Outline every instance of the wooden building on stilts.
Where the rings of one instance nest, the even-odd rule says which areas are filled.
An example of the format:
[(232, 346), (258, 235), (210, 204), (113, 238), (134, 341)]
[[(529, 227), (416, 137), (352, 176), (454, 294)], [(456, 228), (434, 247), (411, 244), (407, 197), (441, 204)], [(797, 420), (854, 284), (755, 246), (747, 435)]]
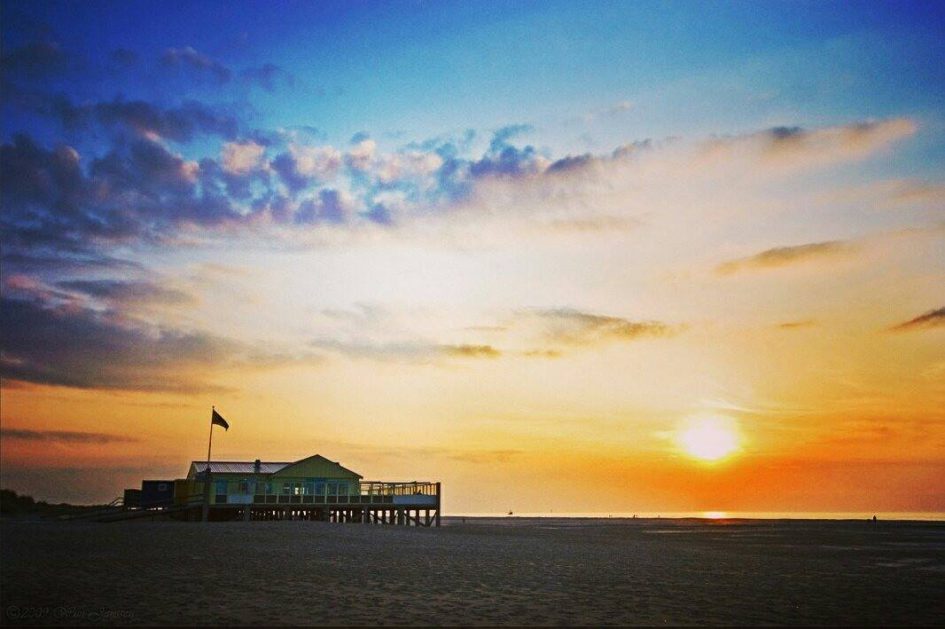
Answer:
[(318, 454), (293, 462), (235, 461), (193, 461), (186, 479), (166, 482), (174, 484), (165, 500), (175, 513), (189, 520), (310, 520), (354, 523), (429, 526), (440, 526), (441, 486), (439, 482), (410, 481), (406, 482), (364, 481), (361, 475)]

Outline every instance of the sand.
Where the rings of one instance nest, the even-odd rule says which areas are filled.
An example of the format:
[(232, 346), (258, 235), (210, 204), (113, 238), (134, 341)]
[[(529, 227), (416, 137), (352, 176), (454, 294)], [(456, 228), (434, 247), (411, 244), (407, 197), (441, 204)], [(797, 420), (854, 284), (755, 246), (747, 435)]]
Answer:
[(0, 522), (0, 597), (4, 624), (235, 624), (442, 625), (871, 624), (938, 624), (945, 618), (945, 523), (798, 521), (591, 520), (500, 518), (448, 521), (439, 529), (304, 522), (201, 523), (149, 522), (107, 524), (7, 521)]

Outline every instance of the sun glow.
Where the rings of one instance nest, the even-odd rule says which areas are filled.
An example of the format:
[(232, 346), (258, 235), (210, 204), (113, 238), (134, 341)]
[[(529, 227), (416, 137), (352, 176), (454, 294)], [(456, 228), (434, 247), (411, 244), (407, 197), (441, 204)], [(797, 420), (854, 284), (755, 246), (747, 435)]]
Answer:
[(681, 448), (692, 457), (706, 461), (717, 461), (727, 456), (737, 450), (739, 445), (738, 431), (733, 421), (729, 418), (715, 417), (700, 417), (690, 419), (680, 431), (677, 436), (678, 442)]

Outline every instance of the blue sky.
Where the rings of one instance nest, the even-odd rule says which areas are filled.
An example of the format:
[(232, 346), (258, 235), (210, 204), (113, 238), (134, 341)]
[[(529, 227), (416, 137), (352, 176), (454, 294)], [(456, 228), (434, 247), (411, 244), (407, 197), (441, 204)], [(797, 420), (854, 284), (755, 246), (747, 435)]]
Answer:
[[(293, 460), (320, 450), (378, 477), (442, 476), (462, 511), (506, 510), (475, 491), (480, 477), (519, 478), (523, 510), (541, 510), (535, 478), (560, 468), (601, 490), (574, 503), (583, 512), (609, 503), (614, 477), (640, 491), (617, 495), (627, 509), (874, 509), (871, 495), (844, 482), (853, 461), (890, 480), (882, 495), (889, 509), (945, 509), (940, 471), (945, 455), (943, 378), (945, 186), (945, 10), (941, 2), (2, 2), (0, 159), (3, 420), (3, 474), (16, 487), (47, 496), (79, 469), (90, 484), (61, 497), (109, 497), (116, 474), (173, 474), (203, 450), (203, 409), (217, 403), (231, 422), (220, 456)], [(711, 423), (737, 448), (729, 466), (700, 467), (678, 436)], [(840, 479), (815, 492), (820, 476)], [(746, 494), (744, 478), (762, 479)]]
[[(518, 120), (539, 127), (558, 151), (587, 149), (577, 129), (562, 129), (562, 123), (628, 100), (638, 105), (636, 119), (618, 124), (619, 140), (675, 134), (737, 132), (780, 121), (813, 124), (906, 113), (929, 117), (942, 109), (945, 89), (940, 3), (497, 3), (243, 3), (238, 10), (223, 11), (216, 3), (9, 3), (5, 3), (4, 39), (8, 51), (44, 32), (86, 68), (86, 72), (61, 76), (53, 85), (79, 99), (116, 97), (172, 101), (176, 95), (247, 107), (242, 111), (259, 127), (313, 125), (337, 144), (359, 131), (412, 139), (469, 128), (494, 129)], [(232, 73), (233, 81), (215, 81), (212, 73), (162, 72), (158, 61), (169, 48), (191, 47)], [(275, 64), (279, 90), (250, 89), (238, 79), (241, 71)], [(136, 54), (134, 68), (116, 72), (108, 57), (119, 49)]]

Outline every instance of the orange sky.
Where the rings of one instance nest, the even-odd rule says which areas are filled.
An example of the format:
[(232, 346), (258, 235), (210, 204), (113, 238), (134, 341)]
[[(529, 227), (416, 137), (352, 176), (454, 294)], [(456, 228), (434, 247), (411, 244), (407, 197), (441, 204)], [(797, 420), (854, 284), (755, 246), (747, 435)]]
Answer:
[[(503, 20), (445, 5), (367, 5), (338, 15), (316, 2), (256, 16), (251, 3), (211, 33), (164, 11), (157, 31), (139, 4), (110, 7), (140, 29), (115, 29), (99, 7), (26, 2), (4, 23), (0, 304), (0, 478), (3, 486), (51, 501), (106, 502), (145, 479), (183, 476), (191, 460), (204, 458), (211, 405), (216, 405), (232, 427), (215, 435), (214, 459), (294, 460), (319, 453), (375, 480), (442, 480), (445, 510), (451, 512), (932, 511), (945, 512), (945, 131), (941, 63), (943, 39), (927, 20), (882, 5), (869, 15), (816, 3), (776, 19), (783, 6), (735, 18), (706, 13), (727, 38), (662, 4), (614, 3), (566, 20), (535, 3), (490, 4)], [(307, 13), (330, 37), (279, 36)], [(393, 25), (402, 17), (416, 39), (409, 47)], [(244, 38), (249, 17), (272, 28)], [(629, 27), (644, 24), (647, 36), (634, 38)]]

